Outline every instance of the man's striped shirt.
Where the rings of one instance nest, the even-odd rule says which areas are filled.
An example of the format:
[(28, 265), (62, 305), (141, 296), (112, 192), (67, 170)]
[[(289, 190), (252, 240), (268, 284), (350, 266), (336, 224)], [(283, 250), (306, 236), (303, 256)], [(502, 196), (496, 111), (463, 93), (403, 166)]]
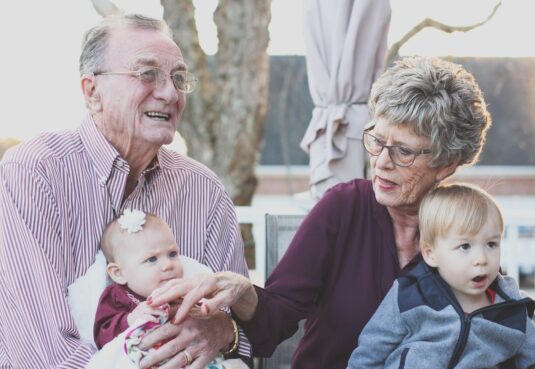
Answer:
[[(123, 193), (129, 171), (128, 164), (98, 130), (89, 114), (77, 131), (44, 134), (7, 152), (0, 167), (0, 368), (83, 368), (94, 353), (93, 349), (81, 342), (67, 304), (67, 287), (85, 272), (92, 263), (99, 248), (99, 240), (106, 224), (128, 207), (156, 214), (168, 222), (176, 238), (181, 254), (193, 258), (217, 271), (228, 270), (247, 275), (242, 242), (233, 204), (220, 182), (210, 170), (193, 160), (162, 148), (152, 166), (141, 175), (134, 191), (122, 202)], [(251, 352), (247, 340), (243, 338), (239, 353), (247, 355)]]

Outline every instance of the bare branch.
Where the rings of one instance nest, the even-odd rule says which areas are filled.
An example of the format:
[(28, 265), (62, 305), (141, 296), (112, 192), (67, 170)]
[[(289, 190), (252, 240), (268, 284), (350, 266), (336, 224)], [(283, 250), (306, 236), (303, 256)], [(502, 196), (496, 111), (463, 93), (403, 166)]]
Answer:
[(390, 65), (399, 55), (399, 49), (414, 36), (422, 30), (429, 27), (435, 28), (447, 33), (460, 32), (467, 32), (471, 30), (482, 26), (488, 22), (496, 13), (498, 9), (502, 4), (502, 0), (499, 0), (488, 17), (483, 21), (467, 26), (450, 26), (430, 18), (426, 18), (410, 30), (398, 41), (391, 46), (387, 54), (387, 65)]
[(114, 15), (119, 14), (123, 12), (123, 10), (116, 6), (112, 1), (108, 0), (91, 0), (93, 6), (97, 12), (97, 13), (103, 17), (111, 16)]

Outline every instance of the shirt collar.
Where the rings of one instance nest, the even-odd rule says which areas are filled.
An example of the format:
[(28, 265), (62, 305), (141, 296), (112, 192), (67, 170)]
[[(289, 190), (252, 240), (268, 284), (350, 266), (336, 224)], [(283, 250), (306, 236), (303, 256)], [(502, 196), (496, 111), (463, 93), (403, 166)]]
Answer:
[(104, 136), (98, 129), (91, 115), (88, 113), (84, 119), (82, 124), (79, 129), (82, 142), (91, 160), (97, 174), (100, 180), (107, 180), (111, 173), (115, 161), (120, 158), (118, 151), (108, 142)]

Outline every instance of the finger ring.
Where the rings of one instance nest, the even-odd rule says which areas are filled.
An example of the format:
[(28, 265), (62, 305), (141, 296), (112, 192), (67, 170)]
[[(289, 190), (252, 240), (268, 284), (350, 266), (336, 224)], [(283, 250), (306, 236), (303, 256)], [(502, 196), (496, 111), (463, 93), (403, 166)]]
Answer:
[(186, 359), (186, 366), (188, 366), (192, 363), (193, 359), (191, 354), (185, 349), (181, 352), (184, 354), (184, 355)]

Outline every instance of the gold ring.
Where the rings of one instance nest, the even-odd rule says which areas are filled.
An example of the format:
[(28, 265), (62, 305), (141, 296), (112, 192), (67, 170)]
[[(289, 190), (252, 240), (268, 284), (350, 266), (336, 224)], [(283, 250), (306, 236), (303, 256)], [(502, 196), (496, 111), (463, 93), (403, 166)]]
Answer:
[(191, 354), (190, 354), (185, 348), (182, 352), (186, 358), (186, 366), (188, 366), (192, 363), (193, 359)]

